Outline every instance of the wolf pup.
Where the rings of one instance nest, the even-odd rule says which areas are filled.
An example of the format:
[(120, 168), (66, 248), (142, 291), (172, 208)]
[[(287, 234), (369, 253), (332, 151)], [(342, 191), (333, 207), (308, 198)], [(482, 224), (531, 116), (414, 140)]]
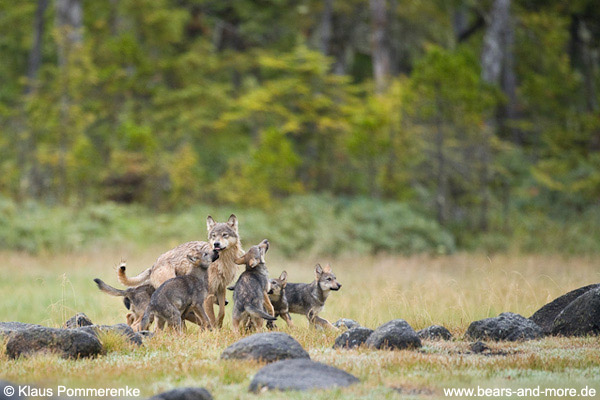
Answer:
[(153, 293), (149, 305), (144, 314), (140, 325), (142, 330), (146, 330), (156, 316), (157, 322), (157, 330), (162, 330), (166, 321), (168, 327), (175, 328), (180, 331), (185, 330), (183, 318), (186, 314), (194, 313), (197, 320), (202, 321), (204, 327), (210, 327), (211, 323), (204, 309), (204, 302), (208, 293), (207, 286), (207, 270), (212, 263), (219, 258), (219, 253), (215, 250), (203, 252), (199, 260), (191, 256), (189, 261), (196, 264), (190, 274), (173, 278), (164, 283)]
[[(280, 316), (287, 324), (291, 329), (294, 325), (289, 314), (289, 307), (285, 291), (287, 284), (287, 272), (283, 271), (279, 278), (271, 279), (270, 282), (270, 290), (268, 291), (268, 295), (274, 310), (274, 316), (276, 317)], [(273, 321), (267, 321), (267, 328), (272, 329), (276, 328)]]
[[(119, 281), (126, 286), (134, 286), (149, 283), (156, 288), (169, 279), (191, 273), (194, 266), (186, 256), (196, 253), (215, 250), (219, 251), (219, 258), (208, 268), (208, 279), (209, 295), (206, 299), (205, 309), (213, 326), (222, 327), (225, 311), (225, 297), (226, 287), (234, 280), (237, 269), (237, 265), (233, 262), (244, 254), (238, 231), (238, 221), (236, 216), (232, 214), (226, 223), (217, 223), (211, 216), (207, 217), (208, 242), (196, 241), (185, 243), (165, 253), (159, 257), (154, 265), (135, 277), (127, 277), (125, 266), (121, 267), (118, 272)], [(215, 318), (213, 307), (215, 303), (219, 305), (218, 319)]]
[(289, 308), (289, 312), (305, 315), (308, 319), (311, 326), (317, 326), (337, 329), (328, 321), (318, 316), (318, 314), (323, 308), (330, 291), (336, 291), (340, 289), (342, 285), (337, 282), (329, 264), (324, 268), (317, 264), (315, 270), (316, 280), (309, 284), (301, 283), (287, 283), (286, 288), (286, 297)]
[(125, 306), (130, 312), (126, 315), (127, 323), (135, 331), (140, 331), (140, 322), (146, 309), (150, 302), (150, 299), (155, 290), (153, 286), (148, 284), (142, 285), (137, 287), (124, 290), (117, 289), (107, 284), (100, 279), (94, 279), (94, 281), (100, 290), (110, 295), (123, 297), (123, 302)]
[[(271, 321), (276, 319), (273, 315), (273, 309), (267, 294), (269, 287), (269, 280), (264, 258), (269, 246), (269, 242), (265, 239), (259, 245), (251, 247), (245, 255), (235, 260), (235, 264), (242, 264), (246, 265), (246, 269), (239, 277), (234, 287), (233, 328), (238, 333), (240, 324), (247, 328), (253, 328), (257, 329), (262, 327), (262, 318)], [(265, 311), (265, 304), (267, 304), (270, 314)]]

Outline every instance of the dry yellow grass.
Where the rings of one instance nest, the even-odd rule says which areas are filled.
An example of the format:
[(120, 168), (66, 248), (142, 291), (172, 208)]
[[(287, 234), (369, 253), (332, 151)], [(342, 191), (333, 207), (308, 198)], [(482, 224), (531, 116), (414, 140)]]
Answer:
[[(434, 323), (447, 326), (458, 339), (451, 342), (425, 342), (422, 351), (381, 352), (364, 349), (341, 351), (331, 349), (336, 333), (310, 330), (304, 317), (292, 315), (298, 327), (291, 331), (279, 320), (280, 328), (294, 336), (309, 352), (312, 358), (341, 368), (360, 377), (361, 383), (350, 388), (325, 392), (289, 394), (296, 398), (398, 398), (398, 387), (405, 394), (443, 397), (443, 387), (530, 387), (535, 385), (580, 387), (596, 384), (600, 375), (600, 342), (598, 338), (548, 338), (533, 342), (492, 344), (493, 349), (506, 352), (503, 356), (469, 355), (467, 342), (460, 339), (471, 321), (509, 311), (528, 316), (545, 303), (570, 290), (600, 280), (596, 259), (503, 255), (492, 256), (464, 254), (442, 257), (425, 256), (322, 259), (286, 261), (269, 253), (268, 266), (273, 276), (287, 269), (291, 282), (312, 280), (314, 262), (330, 262), (343, 288), (330, 296), (322, 316), (333, 322), (341, 317), (352, 318), (371, 328), (394, 318), (405, 318), (416, 330)], [(179, 386), (205, 386), (218, 398), (257, 398), (246, 390), (252, 376), (261, 367), (257, 363), (219, 361), (219, 354), (239, 337), (231, 331), (230, 306), (223, 331), (201, 332), (195, 329), (184, 335), (168, 334), (156, 337), (137, 349), (115, 338), (106, 337), (108, 354), (97, 359), (73, 361), (45, 355), (22, 360), (10, 360), (0, 354), (0, 376), (21, 383), (32, 382), (44, 385), (139, 387), (145, 396)], [(85, 312), (94, 322), (111, 324), (124, 321), (125, 309), (119, 299), (107, 296), (96, 289), (92, 279), (98, 276), (110, 284), (117, 285), (114, 269), (123, 255), (129, 259), (128, 268), (133, 274), (152, 264), (161, 249), (148, 249), (144, 251), (95, 251), (73, 255), (31, 256), (8, 252), (0, 255), (4, 261), (0, 268), (0, 290), (4, 297), (0, 305), (0, 321), (16, 320), (58, 326), (77, 311)], [(262, 394), (260, 398), (281, 398), (280, 393)]]

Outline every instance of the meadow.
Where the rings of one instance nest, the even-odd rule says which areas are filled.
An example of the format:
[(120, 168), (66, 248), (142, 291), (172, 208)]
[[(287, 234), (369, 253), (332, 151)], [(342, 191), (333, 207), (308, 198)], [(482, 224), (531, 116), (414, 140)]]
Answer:
[[(296, 328), (289, 330), (282, 321), (278, 321), (279, 329), (292, 335), (307, 349), (312, 359), (341, 368), (357, 376), (361, 382), (349, 388), (305, 393), (285, 393), (291, 398), (353, 398), (444, 397), (443, 388), (478, 387), (581, 387), (597, 385), (600, 377), (600, 342), (597, 337), (581, 338), (552, 338), (520, 343), (488, 343), (496, 355), (472, 354), (463, 335), (471, 321), (510, 311), (529, 316), (548, 301), (572, 289), (600, 280), (597, 258), (502, 254), (493, 256), (464, 253), (440, 256), (409, 256), (310, 257), (291, 261), (274, 252), (267, 255), (267, 265), (272, 276), (287, 269), (290, 281), (311, 281), (315, 262), (330, 262), (343, 288), (330, 296), (321, 315), (332, 322), (342, 317), (354, 319), (371, 329), (394, 318), (405, 318), (416, 330), (434, 324), (445, 325), (456, 338), (447, 342), (424, 341), (420, 351), (333, 350), (331, 346), (338, 333), (310, 329), (304, 316), (292, 315)], [(221, 351), (239, 338), (231, 330), (231, 307), (228, 307), (224, 330), (203, 332), (194, 328), (182, 335), (172, 333), (157, 335), (140, 347), (131, 346), (118, 336), (105, 335), (103, 339), (108, 350), (106, 355), (95, 359), (65, 360), (47, 354), (17, 361), (0, 354), (0, 376), (10, 381), (51, 386), (60, 384), (70, 387), (139, 387), (143, 397), (176, 387), (201, 386), (208, 388), (216, 398), (258, 398), (247, 391), (250, 380), (260, 367), (257, 362), (219, 361)], [(75, 312), (85, 312), (95, 323), (110, 324), (124, 322), (125, 309), (120, 300), (97, 291), (92, 279), (98, 277), (118, 287), (115, 270), (121, 258), (128, 259), (128, 269), (133, 273), (150, 266), (163, 250), (163, 246), (143, 247), (122, 245), (111, 248), (98, 248), (76, 253), (52, 253), (32, 255), (11, 251), (0, 252), (0, 294), (0, 320), (29, 322), (58, 327)], [(260, 398), (281, 398), (281, 393), (261, 393)]]

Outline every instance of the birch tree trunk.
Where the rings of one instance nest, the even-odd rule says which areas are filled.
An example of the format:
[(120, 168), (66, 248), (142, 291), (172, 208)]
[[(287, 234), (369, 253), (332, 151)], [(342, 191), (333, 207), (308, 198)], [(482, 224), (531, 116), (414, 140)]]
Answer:
[(387, 4), (386, 0), (369, 0), (371, 17), (372, 35), (372, 54), (373, 72), (377, 93), (382, 93), (385, 91), (390, 73), (391, 53), (387, 34), (389, 30), (388, 25)]

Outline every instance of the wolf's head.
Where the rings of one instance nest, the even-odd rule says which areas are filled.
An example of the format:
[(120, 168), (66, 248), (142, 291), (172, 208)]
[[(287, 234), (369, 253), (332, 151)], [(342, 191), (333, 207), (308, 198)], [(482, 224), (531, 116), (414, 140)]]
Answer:
[(270, 282), (270, 289), (268, 293), (271, 298), (277, 300), (281, 297), (287, 284), (287, 272), (283, 271), (279, 278), (271, 279)]
[(250, 268), (253, 268), (260, 264), (265, 264), (265, 255), (269, 248), (269, 243), (267, 239), (265, 239), (258, 245), (253, 246), (241, 257), (237, 258), (234, 262), (239, 265), (245, 265)]
[(196, 267), (199, 267), (203, 269), (207, 269), (210, 265), (213, 262), (219, 258), (219, 254), (217, 250), (212, 250), (208, 251), (199, 251), (196, 253), (187, 255), (188, 260)]
[(239, 241), (238, 224), (237, 218), (233, 213), (229, 218), (227, 222), (223, 223), (218, 223), (210, 216), (207, 217), (207, 226), (209, 243), (214, 250), (218, 251), (222, 251), (236, 246)]
[(332, 290), (336, 291), (340, 289), (342, 285), (337, 281), (335, 276), (332, 271), (330, 266), (328, 263), (324, 268), (318, 263), (315, 268), (315, 273), (316, 279), (321, 289), (326, 292), (327, 291)]

